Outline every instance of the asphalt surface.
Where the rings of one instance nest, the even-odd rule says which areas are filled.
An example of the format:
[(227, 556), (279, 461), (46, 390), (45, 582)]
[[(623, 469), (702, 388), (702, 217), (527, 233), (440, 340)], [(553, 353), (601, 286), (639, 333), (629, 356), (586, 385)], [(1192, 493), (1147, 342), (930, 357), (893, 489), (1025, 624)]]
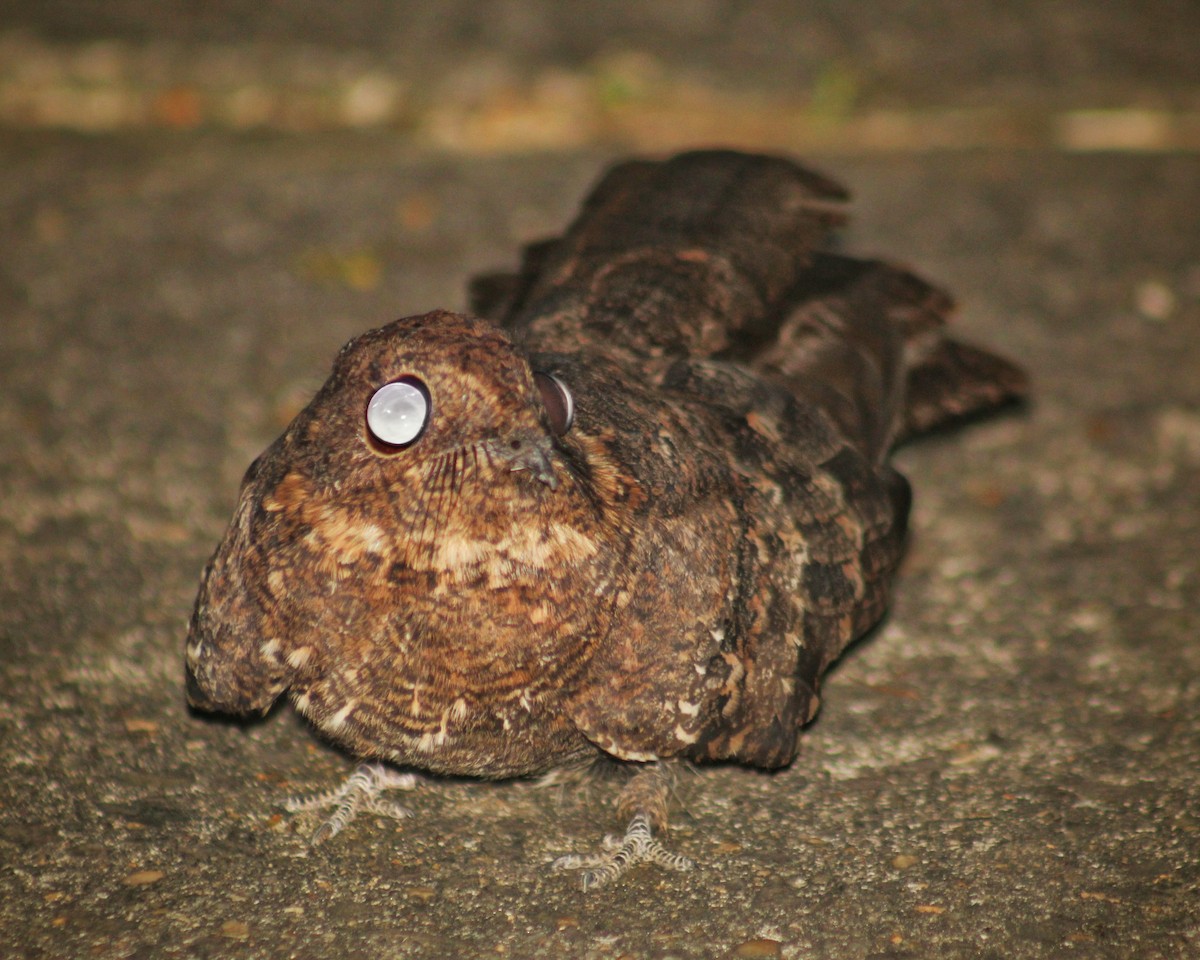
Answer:
[[(464, 305), (463, 282), (473, 271), (511, 265), (517, 244), (561, 226), (613, 152), (610, 145), (497, 157), (427, 150), (396, 130), (304, 136), (144, 130), (104, 136), (9, 128), (0, 133), (0, 910), (0, 954), (18, 957), (739, 957), (1186, 958), (1200, 956), (1200, 482), (1200, 158), (1191, 152), (1074, 154), (1040, 150), (810, 155), (854, 190), (858, 209), (846, 245), (908, 261), (958, 295), (962, 334), (1022, 360), (1036, 385), (1030, 408), (912, 445), (897, 456), (915, 489), (914, 536), (889, 620), (834, 670), (798, 763), (773, 776), (732, 768), (704, 769), (680, 784), (671, 845), (699, 862), (690, 875), (640, 867), (615, 887), (586, 895), (546, 863), (615, 829), (609, 784), (566, 790), (522, 784), (429, 783), (404, 799), (417, 817), (401, 823), (365, 817), (316, 852), (306, 842), (313, 822), (281, 813), (284, 796), (335, 785), (351, 767), (284, 708), (250, 726), (191, 716), (182, 703), (182, 643), (200, 569), (228, 520), (241, 471), (319, 385), (338, 346), (351, 335), (405, 313)], [(1082, 64), (1065, 78), (1034, 69), (1024, 82), (1078, 107), (1101, 106), (1112, 75), (1128, 77), (1129, 100), (1186, 98), (1199, 86), (1172, 30), (1119, 61), (1151, 5), (1089, 19), (1070, 4), (1038, 16), (1092, 24), (1081, 35), (1049, 25), (1027, 47), (1076, 36)], [(75, 21), (69, 4), (7, 9), (0, 19), (66, 44), (113, 36), (145, 44), (218, 39), (221, 23), (115, 4)], [(520, 65), (590, 55), (596, 35), (563, 49), (562, 14), (548, 15), (541, 46), (528, 51), (506, 26), (493, 53)], [(709, 35), (690, 52), (675, 27), (647, 22), (639, 35), (691, 68), (726, 77), (730, 52)], [(394, 17), (370, 33), (370, 6), (354, 4), (328, 40), (376, 55), (403, 34)], [(951, 16), (910, 35), (958, 50), (1000, 42)], [(319, 43), (323, 20), (301, 27), (256, 26), (238, 42)], [(898, 101), (920, 107), (937, 93), (914, 52)], [(845, 44), (868, 52), (888, 42), (883, 19), (844, 24)], [(979, 65), (970, 96), (989, 103), (1023, 96)], [(482, 35), (430, 29), (425, 42), (476, 50)], [(765, 26), (756, 32), (765, 75), (787, 46)], [(706, 30), (734, 5), (686, 4)], [(631, 7), (617, 4), (610, 45), (626, 41)], [(502, 3), (506, 25), (550, 8)], [(1159, 3), (1182, 25), (1191, 7)], [(816, 11), (811, 29), (826, 29), (834, 13)], [(994, 11), (1006, 23), (1024, 7)]]

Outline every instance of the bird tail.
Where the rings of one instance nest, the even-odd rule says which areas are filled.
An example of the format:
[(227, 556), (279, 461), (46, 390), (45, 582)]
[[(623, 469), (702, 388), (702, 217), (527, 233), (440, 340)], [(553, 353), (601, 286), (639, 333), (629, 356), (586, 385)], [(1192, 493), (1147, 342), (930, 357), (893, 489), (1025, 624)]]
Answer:
[(946, 324), (954, 303), (947, 294), (903, 268), (875, 260), (863, 260), (830, 253), (816, 254), (780, 319), (777, 334), (745, 360), (762, 375), (785, 384), (792, 393), (821, 407), (873, 462), (880, 462), (892, 446), (914, 436), (988, 411), (1026, 396), (1028, 383), (1023, 370), (996, 354), (947, 337)]

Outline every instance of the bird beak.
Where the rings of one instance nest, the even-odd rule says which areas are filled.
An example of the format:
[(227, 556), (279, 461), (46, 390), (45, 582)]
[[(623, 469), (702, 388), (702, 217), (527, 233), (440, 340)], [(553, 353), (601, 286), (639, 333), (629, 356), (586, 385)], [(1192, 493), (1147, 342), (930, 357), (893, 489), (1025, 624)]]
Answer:
[(553, 490), (557, 489), (558, 479), (554, 471), (551, 456), (551, 444), (549, 438), (519, 435), (497, 444), (492, 448), (500, 458), (509, 464), (509, 469), (514, 472), (527, 471), (536, 479)]

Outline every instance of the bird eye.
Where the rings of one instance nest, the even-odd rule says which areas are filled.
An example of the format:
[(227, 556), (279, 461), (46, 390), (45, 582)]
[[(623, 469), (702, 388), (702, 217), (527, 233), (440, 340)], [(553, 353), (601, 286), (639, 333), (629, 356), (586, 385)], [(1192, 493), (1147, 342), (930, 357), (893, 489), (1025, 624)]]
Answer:
[(376, 390), (368, 404), (366, 412), (366, 423), (371, 436), (381, 443), (391, 447), (404, 446), (413, 442), (422, 432), (428, 421), (431, 405), (428, 391), (423, 382), (414, 377), (407, 377), (384, 385)]
[(534, 380), (539, 392), (553, 431), (556, 436), (562, 436), (570, 430), (574, 417), (574, 399), (567, 387), (556, 377), (548, 373), (534, 372)]

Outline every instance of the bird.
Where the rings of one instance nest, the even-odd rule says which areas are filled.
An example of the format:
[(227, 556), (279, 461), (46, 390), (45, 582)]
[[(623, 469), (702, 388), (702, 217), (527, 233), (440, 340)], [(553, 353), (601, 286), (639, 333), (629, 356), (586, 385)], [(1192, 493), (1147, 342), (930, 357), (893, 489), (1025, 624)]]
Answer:
[(523, 778), (608, 760), (626, 774), (614, 802), (624, 829), (597, 852), (562, 856), (555, 866), (580, 869), (584, 890), (602, 887), (643, 862), (686, 871), (694, 862), (666, 845), (673, 771), (715, 760), (775, 770), (796, 759), (803, 729), (817, 713), (822, 675), (847, 647), (881, 621), (903, 553), (912, 493), (888, 454), (913, 436), (1020, 401), (1029, 379), (1015, 362), (947, 335), (951, 297), (901, 264), (841, 253), (836, 233), (848, 217), (849, 195), (841, 184), (788, 158), (716, 149), (619, 162), (600, 178), (563, 234), (528, 245), (517, 269), (474, 279), (467, 313), (440, 310), (396, 320), (346, 342), (319, 392), (245, 472), (233, 518), (202, 576), (185, 646), (187, 700), (196, 711), (262, 715), (283, 695), (325, 737), (363, 763), (344, 786), (292, 807), (333, 806), (313, 841), (328, 839), (361, 810), (403, 815), (384, 791), (412, 784), (409, 771), (490, 779)]

